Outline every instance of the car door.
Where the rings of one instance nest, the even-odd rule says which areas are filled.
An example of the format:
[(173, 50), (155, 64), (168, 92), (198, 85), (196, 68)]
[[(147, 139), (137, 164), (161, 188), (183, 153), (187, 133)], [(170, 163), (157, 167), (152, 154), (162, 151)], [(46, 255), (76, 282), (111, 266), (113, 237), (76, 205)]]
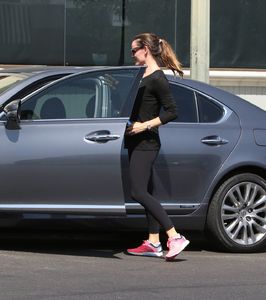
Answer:
[(14, 130), (7, 130), (4, 125), (4, 121), (0, 122), (1, 147), (0, 152), (0, 175), (1, 187), (0, 210), (83, 212), (94, 214), (124, 215), (125, 211), (123, 188), (121, 180), (121, 151), (127, 118), (130, 114), (140, 80), (145, 68), (133, 67), (109, 68), (72, 75), (58, 81), (54, 82), (22, 100), (20, 129)]
[(179, 118), (161, 127), (160, 132), (162, 146), (159, 156), (157, 160), (154, 174), (156, 182), (156, 190), (157, 196), (167, 209), (170, 214), (180, 214), (192, 212), (198, 208), (212, 182), (222, 165), (234, 148), (240, 136), (241, 130), (239, 120), (236, 114), (213, 99), (180, 85), (171, 83), (172, 92), (177, 104), (179, 114)]

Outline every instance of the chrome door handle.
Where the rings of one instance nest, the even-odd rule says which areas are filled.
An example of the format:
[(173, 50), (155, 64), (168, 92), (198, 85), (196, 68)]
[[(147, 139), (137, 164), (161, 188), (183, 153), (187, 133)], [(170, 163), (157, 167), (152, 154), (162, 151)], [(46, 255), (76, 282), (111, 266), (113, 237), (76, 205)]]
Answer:
[(86, 137), (87, 140), (98, 142), (104, 142), (112, 140), (115, 140), (121, 137), (118, 135), (100, 135), (96, 136)]
[(219, 136), (208, 136), (203, 138), (202, 137), (201, 142), (208, 145), (220, 145), (227, 144), (228, 142), (228, 140), (224, 139)]
[(85, 140), (94, 141), (92, 142), (104, 143), (113, 140), (119, 139), (120, 137), (120, 135), (111, 134), (110, 131), (106, 130), (99, 130), (101, 131), (96, 131), (89, 134), (85, 136)]

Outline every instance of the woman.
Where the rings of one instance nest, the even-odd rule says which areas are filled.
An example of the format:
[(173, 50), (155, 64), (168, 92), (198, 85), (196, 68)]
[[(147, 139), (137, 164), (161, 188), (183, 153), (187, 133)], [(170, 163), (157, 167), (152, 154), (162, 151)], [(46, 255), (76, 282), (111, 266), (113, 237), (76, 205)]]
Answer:
[(141, 82), (125, 137), (125, 147), (128, 148), (129, 158), (129, 173), (131, 188), (131, 195), (133, 199), (141, 204), (145, 209), (148, 221), (149, 231), (149, 235), (148, 240), (144, 241), (139, 247), (127, 250), (129, 254), (161, 257), (163, 253), (159, 237), (160, 226), (162, 226), (168, 236), (167, 246), (170, 250), (166, 255), (166, 260), (172, 260), (190, 243), (185, 237), (178, 234), (166, 212), (157, 199), (152, 196), (149, 186), (151, 185), (153, 165), (160, 149), (160, 140), (158, 131), (158, 127), (166, 123), (175, 119), (177, 115), (175, 102), (171, 94), (168, 81), (160, 67), (165, 67), (171, 69), (174, 73), (178, 73), (182, 78), (183, 74), (180, 64), (168, 42), (151, 33), (144, 33), (138, 35), (133, 38), (131, 51), (136, 65), (145, 65), (146, 69)]

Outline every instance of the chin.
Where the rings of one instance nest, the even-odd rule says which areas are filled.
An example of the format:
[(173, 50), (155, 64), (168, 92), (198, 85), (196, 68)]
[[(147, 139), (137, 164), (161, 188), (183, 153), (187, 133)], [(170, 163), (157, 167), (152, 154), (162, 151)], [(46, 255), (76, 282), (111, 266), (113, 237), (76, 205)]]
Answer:
[(145, 64), (144, 63), (137, 61), (135, 61), (135, 65), (137, 66), (141, 66)]

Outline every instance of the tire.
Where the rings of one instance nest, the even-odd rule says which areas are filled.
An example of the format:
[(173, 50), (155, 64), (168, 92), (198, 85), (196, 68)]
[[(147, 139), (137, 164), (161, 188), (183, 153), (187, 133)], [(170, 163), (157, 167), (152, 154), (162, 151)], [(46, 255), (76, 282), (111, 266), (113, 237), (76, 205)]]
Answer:
[(249, 173), (243, 173), (230, 178), (222, 184), (214, 195), (211, 201), (207, 217), (207, 230), (222, 249), (232, 252), (240, 252), (244, 253), (253, 252), (257, 252), (265, 249), (266, 243), (266, 182), (264, 179), (257, 175)]

